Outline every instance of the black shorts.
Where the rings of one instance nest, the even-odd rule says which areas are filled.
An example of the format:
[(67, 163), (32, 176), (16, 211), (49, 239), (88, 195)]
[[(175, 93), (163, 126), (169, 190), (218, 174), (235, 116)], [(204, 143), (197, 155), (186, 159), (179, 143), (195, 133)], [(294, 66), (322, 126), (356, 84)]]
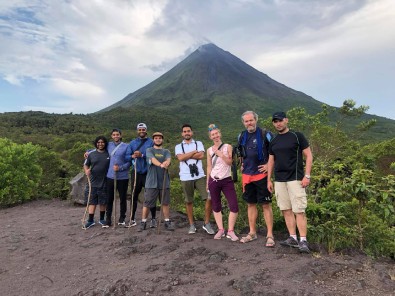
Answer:
[(268, 191), (267, 186), (267, 177), (263, 178), (263, 179), (249, 183), (245, 185), (245, 190), (242, 196), (244, 200), (248, 203), (252, 204), (256, 204), (271, 203), (272, 201), (272, 196), (270, 192)]

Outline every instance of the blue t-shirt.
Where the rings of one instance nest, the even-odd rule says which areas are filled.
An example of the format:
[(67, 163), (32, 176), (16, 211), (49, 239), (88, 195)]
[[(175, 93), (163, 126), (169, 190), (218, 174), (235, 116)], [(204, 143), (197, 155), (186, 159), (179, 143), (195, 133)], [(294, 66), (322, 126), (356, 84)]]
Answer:
[[(153, 140), (150, 138), (143, 138), (138, 137), (130, 142), (129, 146), (128, 146), (125, 158), (128, 161), (137, 168), (137, 173), (140, 174), (145, 174), (147, 173), (146, 152), (147, 148), (149, 148), (153, 146)], [(144, 142), (144, 144), (137, 150), (140, 151), (143, 155), (143, 157), (141, 157), (134, 159), (130, 156), (135, 152), (142, 142)]]

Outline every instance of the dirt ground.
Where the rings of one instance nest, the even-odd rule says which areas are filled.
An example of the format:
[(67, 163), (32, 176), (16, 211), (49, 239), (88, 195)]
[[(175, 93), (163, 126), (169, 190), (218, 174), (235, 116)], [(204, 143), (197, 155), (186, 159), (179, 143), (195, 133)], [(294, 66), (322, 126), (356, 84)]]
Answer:
[(87, 230), (80, 229), (84, 207), (71, 205), (68, 201), (53, 200), (49, 201), (36, 201), (19, 206), (0, 210), (0, 295), (216, 295), (395, 295), (395, 265), (392, 259), (373, 260), (361, 254), (331, 255), (316, 251), (309, 255), (278, 245), (274, 249), (264, 248), (264, 234), (260, 232), (258, 240), (245, 244), (231, 241), (227, 239), (215, 240), (203, 231), (200, 223), (196, 234), (188, 236), (186, 217), (178, 213), (172, 213), (177, 229), (173, 232), (168, 232), (161, 227), (159, 235), (157, 229), (149, 229), (141, 233), (137, 232), (137, 227), (129, 228), (103, 229), (97, 225)]

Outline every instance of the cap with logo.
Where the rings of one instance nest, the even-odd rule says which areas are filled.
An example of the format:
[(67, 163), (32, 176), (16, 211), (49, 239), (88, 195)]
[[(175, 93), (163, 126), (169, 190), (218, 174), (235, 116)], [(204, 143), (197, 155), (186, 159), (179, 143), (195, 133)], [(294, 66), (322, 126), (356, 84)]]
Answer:
[(272, 117), (272, 121), (277, 120), (282, 120), (287, 117), (286, 116), (285, 112), (275, 112)]
[(146, 129), (147, 131), (147, 125), (144, 123), (139, 123), (137, 126), (137, 130), (140, 129)]

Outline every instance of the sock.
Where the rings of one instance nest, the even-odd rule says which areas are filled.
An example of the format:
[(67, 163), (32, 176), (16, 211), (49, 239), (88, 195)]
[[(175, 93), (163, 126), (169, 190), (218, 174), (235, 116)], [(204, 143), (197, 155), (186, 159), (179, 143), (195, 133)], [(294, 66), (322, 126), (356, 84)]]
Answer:
[(94, 214), (89, 214), (88, 222), (93, 222), (94, 220)]
[(105, 215), (105, 211), (100, 211), (100, 220), (104, 220)]
[(297, 242), (297, 238), (296, 234), (292, 235), (290, 233), (290, 237), (294, 238)]
[(307, 241), (306, 237), (300, 237), (300, 242), (305, 241)]
[(234, 230), (232, 229), (228, 229), (228, 232), (234, 232)]
[(166, 222), (170, 221), (170, 219), (165, 219)]
[(156, 219), (156, 207), (152, 207), (154, 208), (150, 208), (150, 212), (151, 212), (152, 219)]
[(148, 220), (146, 219), (142, 219), (142, 222), (146, 222)]

